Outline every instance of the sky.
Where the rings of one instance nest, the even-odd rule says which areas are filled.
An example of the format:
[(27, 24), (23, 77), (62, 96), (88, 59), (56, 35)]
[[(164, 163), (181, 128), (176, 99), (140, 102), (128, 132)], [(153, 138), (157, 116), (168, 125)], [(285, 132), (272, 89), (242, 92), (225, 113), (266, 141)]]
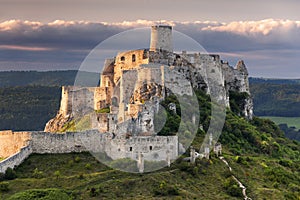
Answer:
[(298, 11), (300, 7), (300, 1), (294, 0), (270, 0), (262, 1), (254, 0), (250, 1), (234, 0), (212, 0), (208, 1), (194, 0), (113, 0), (0, 0), (0, 71), (19, 70), (35, 70), (44, 71), (55, 70), (78, 69), (85, 58), (94, 47), (116, 34), (136, 28), (148, 27), (152, 25), (160, 23), (172, 25), (175, 30), (185, 34), (193, 39), (203, 46), (207, 52), (220, 54), (223, 60), (228, 60), (233, 67), (239, 59), (243, 59), (248, 67), (250, 76), (272, 78), (300, 78), (300, 15)]

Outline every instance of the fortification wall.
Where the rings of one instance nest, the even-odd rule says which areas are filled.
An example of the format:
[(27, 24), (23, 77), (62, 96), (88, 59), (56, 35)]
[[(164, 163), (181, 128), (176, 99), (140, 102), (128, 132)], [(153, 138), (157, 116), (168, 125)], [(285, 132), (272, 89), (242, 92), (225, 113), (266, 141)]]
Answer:
[(172, 93), (180, 95), (184, 95), (184, 94), (188, 95), (192, 95), (192, 86), (190, 80), (189, 70), (188, 67), (180, 66), (173, 66), (171, 67), (165, 67), (164, 76), (164, 86), (168, 89), (170, 89)]
[(10, 130), (6, 131), (0, 131), (0, 157), (5, 158), (6, 158), (20, 151), (21, 148), (26, 146), (28, 145), (28, 141), (30, 138), (30, 132), (13, 132)]
[(178, 154), (178, 137), (176, 136), (168, 136), (164, 137), (156, 136), (149, 137), (145, 136), (139, 136), (137, 137), (133, 137), (126, 141), (122, 148), (124, 148), (124, 154), (123, 156), (128, 158), (128, 157), (132, 159), (137, 159), (138, 157), (139, 152), (143, 152), (144, 159), (147, 160), (161, 161), (165, 161), (169, 159), (173, 160), (177, 158)]
[[(97, 153), (100, 152), (105, 153), (110, 157), (114, 159), (129, 158), (136, 160), (138, 159), (138, 154), (142, 153), (145, 160), (158, 161), (164, 161), (177, 159), (178, 153), (178, 140), (177, 136), (136, 136), (126, 139), (122, 136), (114, 137), (113, 134), (106, 133), (102, 134), (95, 130), (89, 130), (91, 131), (79, 132), (72, 132), (63, 134), (59, 134), (43, 132), (28, 132), (30, 137), (30, 141), (27, 146), (23, 147), (16, 153), (12, 155), (8, 158), (0, 162), (0, 172), (3, 174), (8, 167), (13, 168), (21, 163), (32, 153), (38, 153), (42, 154), (47, 153), (65, 153), (89, 151)], [(124, 124), (124, 129), (127, 129), (128, 124)]]
[(0, 162), (0, 173), (6, 173), (4, 172), (8, 169), (6, 168), (12, 168), (12, 169), (16, 166), (20, 165), (32, 152), (31, 146), (29, 145), (25, 147), (23, 147), (21, 148), (19, 152), (18, 152), (6, 159)]
[(32, 132), (31, 136), (31, 145), (33, 153), (68, 153), (73, 152), (94, 151), (101, 151), (103, 147), (103, 141), (105, 141), (104, 134), (100, 134), (98, 131), (90, 130), (92, 131), (78, 132), (68, 132), (64, 134), (49, 133), (43, 132)]
[(94, 109), (95, 105), (94, 104), (94, 94), (97, 87), (88, 87), (68, 86), (63, 86), (62, 89), (62, 93), (60, 109), (59, 113), (64, 115), (62, 116), (65, 116), (70, 114), (73, 112), (81, 112), (85, 110)]

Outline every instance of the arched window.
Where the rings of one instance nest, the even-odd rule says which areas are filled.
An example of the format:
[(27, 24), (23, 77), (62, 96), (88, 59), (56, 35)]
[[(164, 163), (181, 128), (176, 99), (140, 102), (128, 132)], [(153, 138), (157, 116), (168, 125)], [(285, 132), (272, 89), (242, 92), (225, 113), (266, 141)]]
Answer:
[(125, 57), (123, 55), (121, 58), (121, 61), (125, 61)]
[(136, 55), (134, 53), (132, 56), (132, 62), (135, 62), (136, 60)]

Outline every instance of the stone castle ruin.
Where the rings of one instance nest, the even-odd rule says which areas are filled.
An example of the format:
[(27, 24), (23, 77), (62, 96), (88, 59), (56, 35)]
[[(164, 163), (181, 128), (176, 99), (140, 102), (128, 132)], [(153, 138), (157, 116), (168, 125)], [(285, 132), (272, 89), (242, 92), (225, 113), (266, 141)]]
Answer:
[[(94, 87), (72, 86), (63, 86), (60, 109), (56, 117), (52, 119), (46, 124), (44, 132), (27, 132), (26, 136), (22, 133), (20, 145), (15, 148), (22, 151), (7, 151), (1, 144), (0, 157), (14, 153), (14, 158), (9, 161), (4, 160), (0, 166), (0, 172), (5, 171), (7, 164), (3, 166), (3, 162), (8, 162), (10, 166), (14, 164), (13, 160), (18, 160), (17, 164), (32, 152), (39, 153), (58, 153), (87, 151), (103, 153), (112, 160), (129, 158), (136, 161), (140, 172), (145, 171), (144, 161), (159, 162), (168, 165), (187, 149), (191, 141), (185, 143), (180, 140), (180, 135), (166, 136), (157, 136), (157, 126), (163, 126), (163, 121), (161, 125), (154, 124), (154, 117), (160, 109), (160, 103), (171, 94), (175, 94), (179, 97), (183, 96), (190, 100), (194, 89), (204, 90), (208, 94), (216, 93), (219, 99), (224, 101), (229, 108), (229, 91), (249, 93), (249, 97), (244, 101), (242, 113), (245, 117), (251, 119), (253, 114), (253, 107), (250, 95), (247, 70), (243, 61), (239, 61), (235, 68), (220, 59), (219, 55), (212, 55), (196, 53), (188, 53), (184, 51), (177, 53), (173, 52), (172, 26), (158, 25), (152, 27), (151, 34), (150, 48), (120, 52), (113, 58), (106, 59), (100, 78), (99, 86)], [(21, 134), (17, 132), (0, 132), (0, 141), (5, 137), (14, 137)], [(194, 127), (191, 132), (196, 130), (199, 124), (195, 113), (190, 119)], [(212, 82), (222, 87), (222, 91), (209, 86)], [(170, 103), (169, 108), (176, 112), (176, 105)], [(73, 132), (61, 133), (69, 130), (67, 128), (73, 126)], [(23, 152), (20, 157), (18, 153)]]

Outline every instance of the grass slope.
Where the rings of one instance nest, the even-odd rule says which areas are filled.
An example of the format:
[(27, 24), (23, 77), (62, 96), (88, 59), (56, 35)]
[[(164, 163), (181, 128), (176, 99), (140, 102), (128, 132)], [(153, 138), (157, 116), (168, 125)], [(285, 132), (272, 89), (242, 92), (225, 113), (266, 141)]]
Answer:
[[(253, 199), (270, 199), (279, 200), (284, 199), (299, 200), (300, 192), (300, 170), (300, 143), (285, 138), (283, 132), (271, 120), (256, 118), (249, 121), (228, 110), (222, 134), (219, 140), (223, 146), (224, 157), (233, 169), (233, 172), (229, 171), (226, 165), (219, 159), (214, 157), (210, 160), (197, 160), (195, 165), (188, 163), (180, 159), (173, 163), (170, 168), (165, 168), (155, 172), (142, 174), (131, 174), (122, 172), (109, 168), (95, 160), (89, 153), (74, 154), (32, 155), (23, 163), (15, 169), (16, 177), (13, 171), (1, 178), (3, 180), (0, 184), (0, 199), (132, 199), (234, 199), (242, 199), (241, 190), (231, 177), (231, 172), (247, 187), (247, 195)], [(201, 92), (197, 92), (200, 109), (200, 118), (205, 131), (209, 126), (210, 120), (210, 108), (209, 97)], [(199, 129), (192, 145), (198, 150), (201, 146), (205, 133)], [(168, 118), (169, 129), (173, 128), (177, 118)], [(238, 104), (239, 98), (230, 100), (230, 104)], [(240, 113), (238, 105), (235, 113)]]
[[(187, 163), (174, 163), (171, 168), (167, 168), (156, 172), (145, 174), (131, 174), (110, 169), (98, 162), (88, 153), (81, 154), (40, 155), (31, 155), (22, 165), (17, 168), (17, 172), (18, 178), (9, 182), (9, 191), (1, 194), (3, 199), (14, 199), (20, 195), (19, 191), (28, 191), (28, 195), (32, 192), (31, 189), (44, 189), (55, 188), (60, 189), (60, 193), (67, 194), (69, 198), (78, 199), (172, 199), (176, 197), (178, 199), (195, 199), (199, 198), (208, 199), (240, 199), (232, 196), (226, 193), (223, 183), (226, 179), (228, 172), (227, 168), (220, 160), (215, 158), (210, 161), (204, 161), (199, 165), (201, 169), (199, 173), (192, 167), (188, 166)], [(38, 169), (42, 174), (37, 176), (34, 169)]]
[[(256, 118), (249, 122), (231, 112), (228, 112), (223, 134), (220, 139), (223, 145), (223, 155), (234, 171), (229, 171), (226, 165), (219, 159), (213, 156), (211, 160), (198, 160), (194, 165), (178, 159), (170, 168), (165, 168), (155, 172), (143, 174), (132, 174), (118, 171), (107, 167), (96, 160), (89, 153), (71, 154), (32, 155), (16, 169), (17, 179), (5, 181), (8, 189), (1, 192), (2, 199), (29, 199), (33, 196), (37, 196), (47, 199), (173, 199), (242, 199), (241, 190), (233, 180), (231, 174), (237, 177), (247, 188), (247, 195), (253, 199), (287, 199), (298, 200), (300, 193), (299, 183), (300, 179), (300, 143), (283, 138), (283, 133), (269, 120)], [(193, 143), (193, 147), (200, 148), (205, 132), (199, 130)]]

